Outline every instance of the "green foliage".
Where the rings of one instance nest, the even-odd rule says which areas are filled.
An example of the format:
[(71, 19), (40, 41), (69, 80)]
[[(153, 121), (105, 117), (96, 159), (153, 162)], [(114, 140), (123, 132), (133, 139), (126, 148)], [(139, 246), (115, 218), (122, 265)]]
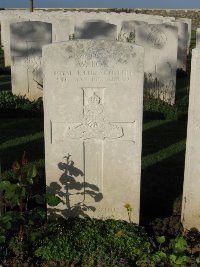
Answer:
[(165, 243), (166, 239), (165, 236), (160, 236), (156, 237), (157, 242), (161, 245), (161, 244)]
[(186, 240), (183, 236), (179, 236), (174, 239), (170, 241), (170, 245), (172, 249), (172, 251), (169, 255), (169, 264), (170, 262), (171, 266), (175, 267), (182, 266), (180, 267), (188, 266), (189, 263), (191, 263), (191, 258), (188, 254), (187, 252), (188, 248), (188, 244)]
[(23, 240), (28, 239), (27, 233), (27, 229), (33, 226), (41, 226), (46, 218), (46, 210), (45, 206), (46, 202), (46, 198), (53, 206), (56, 206), (61, 200), (53, 194), (45, 196), (47, 194), (40, 195), (35, 191), (35, 187), (37, 188), (40, 177), (39, 173), (34, 164), (28, 164), (25, 152), (24, 152), (22, 157), (21, 162), (15, 161), (12, 166), (12, 170), (10, 174), (7, 178), (7, 180), (0, 181), (0, 203), (2, 214), (0, 217), (0, 244), (4, 244), (7, 243), (8, 248), (17, 256), (20, 254), (25, 254), (24, 246), (28, 244)]
[(175, 239), (171, 241), (173, 248), (174, 252), (179, 253), (183, 252), (187, 250), (188, 246), (186, 239), (184, 237), (180, 236), (181, 237), (176, 237)]
[(200, 256), (196, 257), (196, 263), (199, 264), (200, 264)]
[(63, 201), (57, 196), (56, 196), (52, 193), (46, 193), (46, 201), (49, 206), (54, 207), (61, 203)]
[(1, 112), (12, 111), (20, 111), (36, 113), (42, 113), (43, 107), (43, 103), (41, 98), (37, 99), (39, 100), (31, 101), (24, 97), (26, 96), (17, 96), (8, 91), (4, 91), (0, 92), (0, 108)]
[(90, 267), (99, 266), (128, 266), (151, 267), (183, 267), (192, 266), (197, 267), (200, 262), (199, 255), (190, 254), (188, 250), (188, 244), (184, 236), (179, 236), (171, 240), (164, 236), (159, 236), (150, 238), (145, 232), (143, 228), (133, 224), (122, 221), (106, 220), (105, 221), (87, 218), (83, 219), (71, 218), (65, 221), (53, 222), (45, 225), (42, 229), (40, 238), (35, 239), (36, 244), (34, 252), (34, 255), (46, 262), (50, 261), (63, 262), (68, 266), (86, 266)]
[(98, 266), (102, 263), (102, 266), (128, 266), (120, 264), (123, 262), (135, 262), (144, 253), (148, 254), (152, 249), (150, 241), (143, 229), (135, 225), (120, 221), (108, 220), (104, 221), (86, 218), (88, 219), (70, 219), (62, 224), (55, 223), (50, 225), (44, 229), (43, 235), (35, 252), (36, 256), (41, 258), (46, 261), (52, 260), (59, 261), (65, 261), (67, 265), (73, 264), (79, 266)]
[[(42, 262), (46, 267), (50, 262), (60, 264), (59, 266), (72, 266), (81, 267), (85, 266), (89, 267), (102, 266), (123, 266), (129, 267), (133, 266), (146, 267), (185, 267), (189, 266), (198, 267), (200, 263), (200, 254), (189, 254), (188, 245), (185, 236), (179, 236), (171, 240), (164, 236), (152, 237), (148, 236), (142, 227), (124, 221), (106, 220), (101, 220), (86, 218), (70, 218), (66, 220), (62, 219), (46, 223), (38, 228), (36, 225), (29, 225), (26, 228), (26, 239), (19, 240), (19, 235), (11, 236), (7, 245), (9, 249), (16, 257), (34, 259), (38, 262)], [(5, 223), (10, 222), (10, 215), (4, 217)]]

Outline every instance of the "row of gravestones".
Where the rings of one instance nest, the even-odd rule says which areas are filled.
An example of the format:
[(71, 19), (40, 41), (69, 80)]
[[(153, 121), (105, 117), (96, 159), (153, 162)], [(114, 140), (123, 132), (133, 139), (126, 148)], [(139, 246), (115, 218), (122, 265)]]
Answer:
[[(120, 14), (112, 13), (57, 12), (37, 12), (32, 14), (23, 12), (13, 12), (9, 15), (7, 10), (0, 13), (1, 29), (1, 38), (5, 56), (5, 65), (11, 64), (12, 80), (12, 90), (14, 94), (26, 95), (30, 99), (36, 99), (42, 95), (42, 69), (41, 64), (42, 46), (54, 42), (66, 41), (73, 34), (75, 39), (95, 39), (118, 40), (124, 42), (131, 42), (145, 47), (145, 65), (144, 63), (145, 77), (144, 86), (146, 92), (174, 105), (175, 98), (176, 76), (176, 69), (179, 68), (186, 70), (186, 64), (188, 45), (190, 41), (191, 21), (182, 19), (166, 18), (159, 16), (156, 17), (152, 16), (121, 13)], [(29, 20), (39, 20), (41, 22), (31, 21), (26, 21), (28, 17)], [(49, 21), (50, 23), (41, 21)]]
[[(124, 208), (124, 203), (128, 203), (134, 208), (131, 214), (133, 222), (139, 223), (142, 128), (142, 108), (144, 73), (146, 61), (145, 54), (148, 48), (125, 42), (112, 40), (76, 40), (51, 44), (51, 25), (38, 22), (15, 23), (11, 27), (11, 44), (14, 35), (16, 44), (11, 47), (14, 65), (19, 63), (23, 67), (20, 57), (30, 68), (30, 64), (37, 65), (34, 61), (41, 61), (41, 51), (43, 46), (43, 81), (44, 102), (46, 178), (48, 190), (59, 194), (63, 201), (55, 210), (49, 209), (50, 214), (60, 214), (64, 216), (87, 216), (99, 218), (111, 218), (128, 220), (128, 215)], [(199, 154), (200, 148), (198, 142), (200, 131), (198, 115), (199, 111), (197, 88), (200, 82), (198, 74), (199, 67), (200, 52), (198, 48), (193, 51), (189, 116), (183, 203), (182, 220), (186, 228), (195, 227), (200, 229), (198, 188)], [(159, 29), (159, 49), (163, 49), (167, 42), (166, 36), (161, 29), (151, 25), (152, 32), (148, 33), (149, 41), (155, 41), (153, 33)], [(25, 66), (25, 70), (21, 69), (22, 75), (29, 74)], [(36, 78), (39, 67), (33, 70)], [(160, 25), (167, 30), (171, 25)], [(27, 51), (35, 56), (28, 57)]]

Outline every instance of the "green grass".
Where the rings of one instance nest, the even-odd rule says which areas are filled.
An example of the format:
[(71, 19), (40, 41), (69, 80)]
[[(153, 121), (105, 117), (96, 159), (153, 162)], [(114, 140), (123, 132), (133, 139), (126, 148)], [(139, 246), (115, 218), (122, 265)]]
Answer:
[(0, 66), (1, 68), (4, 67), (4, 58), (3, 49), (2, 51), (0, 47)]
[(196, 44), (196, 31), (194, 30), (192, 30), (191, 37), (191, 47), (192, 49), (195, 48)]
[(153, 121), (144, 124), (143, 137), (142, 164), (141, 187), (141, 219), (143, 223), (147, 222), (153, 218), (170, 216), (172, 214), (174, 201), (182, 192), (182, 188), (184, 172), (185, 147), (186, 139), (186, 133), (187, 121)]
[(44, 158), (44, 144), (43, 123), (43, 119), (39, 118), (27, 118), (25, 119), (19, 118), (15, 119), (0, 119), (0, 155), (2, 168), (2, 172), (10, 169), (13, 161), (21, 159), (21, 154), (22, 156), (23, 151), (26, 151), (28, 158), (30, 162), (39, 161)]

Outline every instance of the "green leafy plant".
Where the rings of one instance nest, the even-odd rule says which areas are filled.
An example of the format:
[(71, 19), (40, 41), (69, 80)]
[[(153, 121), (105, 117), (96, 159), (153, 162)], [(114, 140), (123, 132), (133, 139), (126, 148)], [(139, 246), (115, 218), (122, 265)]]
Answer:
[(179, 236), (172, 240), (171, 239), (172, 252), (170, 256), (169, 254), (169, 260), (170, 264), (174, 267), (182, 266), (187, 266), (190, 262), (190, 258), (187, 254), (188, 245), (186, 240), (183, 236)]
[(42, 114), (43, 110), (43, 105), (42, 98), (40, 98), (37, 100), (31, 101), (26, 98), (24, 97), (26, 96), (18, 96), (14, 95), (9, 91), (1, 91), (0, 94), (0, 107), (1, 113), (7, 113), (8, 111), (11, 112), (11, 111), (16, 113), (16, 111), (21, 112), (19, 111), (25, 112), (31, 114)]
[(21, 162), (15, 161), (12, 166), (12, 170), (11, 174), (7, 179), (0, 182), (0, 202), (2, 213), (0, 217), (0, 224), (1, 228), (0, 237), (0, 243), (5, 243), (7, 238), (9, 241), (9, 246), (12, 251), (17, 255), (23, 252), (23, 244), (16, 245), (16, 242), (24, 242), (27, 238), (27, 228), (33, 226), (41, 226), (46, 218), (46, 212), (45, 203), (51, 206), (55, 206), (62, 202), (60, 198), (52, 194), (39, 194), (36, 189), (39, 182), (40, 176), (38, 171), (34, 165), (28, 163), (25, 151), (22, 156)]
[(159, 249), (161, 249), (161, 245), (165, 243), (166, 241), (166, 240), (165, 236), (159, 236), (155, 238), (157, 239), (156, 240), (159, 244)]
[(35, 251), (35, 256), (36, 256), (45, 261), (64, 261), (67, 266), (102, 266), (137, 266), (133, 264), (144, 254), (149, 254), (153, 248), (149, 238), (142, 227), (122, 221), (89, 219), (89, 218), (82, 219), (78, 218), (69, 218), (68, 220), (47, 224), (44, 229)]

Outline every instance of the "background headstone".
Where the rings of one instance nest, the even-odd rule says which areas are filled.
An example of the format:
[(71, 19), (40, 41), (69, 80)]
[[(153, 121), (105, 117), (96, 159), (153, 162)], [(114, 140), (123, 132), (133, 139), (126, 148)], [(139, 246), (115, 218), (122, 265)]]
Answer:
[(177, 58), (178, 40), (178, 34), (177, 27), (171, 25), (165, 24), (157, 24), (155, 25), (145, 25), (140, 26), (136, 32), (135, 37), (135, 43), (144, 47), (145, 49), (145, 56), (144, 65), (145, 77), (144, 88), (146, 92), (151, 94), (160, 99), (170, 104), (174, 104), (175, 100), (176, 80)]
[(20, 95), (24, 95), (31, 100), (36, 99), (42, 96), (42, 64), (41, 66), (42, 48), (43, 46), (52, 42), (52, 25), (48, 23), (40, 22), (35, 22), (25, 21), (27, 22), (22, 22), (11, 24), (11, 44), (12, 66), (11, 64), (12, 90), (13, 94)]
[(184, 183), (182, 205), (182, 222), (185, 229), (189, 229), (194, 227), (200, 230), (200, 193), (200, 181), (199, 177), (200, 169), (200, 141), (199, 143), (200, 135), (200, 96), (199, 92), (200, 78), (200, 49), (192, 49), (192, 61), (191, 70), (190, 87), (189, 104), (188, 117), (187, 136), (186, 151), (185, 164)]
[(4, 64), (6, 67), (11, 65), (11, 60), (10, 43), (10, 25), (13, 23), (15, 23), (23, 21), (23, 19), (17, 18), (12, 18), (8, 19), (4, 19), (1, 24), (1, 28), (2, 32), (1, 35), (2, 39), (2, 43), (4, 52)]
[(189, 50), (191, 41), (191, 37), (192, 25), (192, 19), (186, 18), (177, 18), (176, 21), (178, 21), (188, 24), (188, 28), (187, 43), (187, 54), (189, 54)]
[[(144, 51), (142, 47), (131, 44), (113, 41), (99, 40), (77, 40), (64, 43), (53, 44), (43, 48), (44, 86), (44, 109), (45, 131), (45, 149), (46, 179), (48, 191), (57, 193), (63, 198), (63, 203), (58, 206), (55, 211), (63, 216), (87, 216), (99, 218), (110, 218), (128, 220), (128, 215), (124, 205), (128, 202), (133, 208), (132, 219), (135, 223), (139, 222), (141, 160), (143, 84), (143, 69)], [(53, 211), (49, 207), (49, 214)]]

